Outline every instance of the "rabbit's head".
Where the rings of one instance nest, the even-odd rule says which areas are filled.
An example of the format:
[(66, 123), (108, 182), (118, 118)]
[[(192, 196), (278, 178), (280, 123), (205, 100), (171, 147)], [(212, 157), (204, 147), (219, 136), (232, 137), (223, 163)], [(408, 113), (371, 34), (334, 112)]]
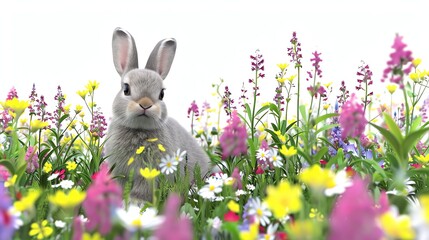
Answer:
[(133, 37), (126, 31), (120, 28), (116, 28), (113, 34), (112, 44), (114, 65), (121, 78), (121, 89), (114, 100), (113, 107), (113, 120), (122, 125), (129, 128), (140, 129), (155, 129), (160, 128), (167, 117), (167, 110), (163, 100), (164, 94), (163, 79), (167, 76), (174, 58), (176, 47), (176, 42), (173, 38), (161, 40), (155, 47), (150, 55), (145, 69), (138, 69), (138, 59), (136, 47)]

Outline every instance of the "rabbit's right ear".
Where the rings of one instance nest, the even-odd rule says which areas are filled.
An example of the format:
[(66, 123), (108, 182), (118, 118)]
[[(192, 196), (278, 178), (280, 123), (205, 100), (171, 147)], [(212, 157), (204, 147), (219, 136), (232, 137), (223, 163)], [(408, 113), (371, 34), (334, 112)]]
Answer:
[(138, 68), (138, 59), (136, 46), (133, 38), (130, 33), (125, 30), (117, 27), (114, 31), (112, 41), (113, 59), (115, 67), (117, 71), (121, 76), (131, 70)]

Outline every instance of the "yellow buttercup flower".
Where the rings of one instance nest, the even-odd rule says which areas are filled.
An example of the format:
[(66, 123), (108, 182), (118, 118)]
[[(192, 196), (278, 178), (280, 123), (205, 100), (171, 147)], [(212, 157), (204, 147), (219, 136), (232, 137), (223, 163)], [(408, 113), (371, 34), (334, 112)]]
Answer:
[(302, 207), (301, 197), (302, 193), (301, 187), (297, 185), (292, 185), (287, 181), (281, 181), (276, 187), (272, 186), (267, 186), (267, 197), (264, 199), (268, 207), (273, 213), (275, 218), (282, 219), (291, 213), (294, 213), (300, 210)]
[(387, 90), (391, 93), (389, 94), (393, 94), (396, 90), (398, 86), (399, 85), (393, 84), (389, 84), (386, 86)]
[(20, 100), (16, 98), (12, 98), (14, 99), (8, 100), (2, 104), (5, 109), (9, 108), (10, 110), (11, 108), (16, 115), (16, 118), (19, 118), (20, 116), (25, 110), (29, 105), (29, 101), (25, 100)]
[(296, 76), (296, 74), (294, 75), (292, 75), (286, 79), (291, 83), (292, 83)]
[(91, 93), (98, 88), (98, 87), (100, 83), (95, 80), (89, 80), (86, 86), (85, 86), (89, 93)]
[(72, 188), (67, 195), (64, 191), (60, 190), (56, 191), (54, 195), (49, 195), (48, 199), (51, 203), (58, 206), (62, 208), (73, 208), (78, 205), (85, 199), (86, 195), (86, 193), (78, 190), (76, 188)]
[(17, 175), (16, 174), (12, 176), (7, 179), (4, 183), (4, 187), (7, 187), (5, 188), (12, 186), (14, 186), (16, 182), (17, 179)]
[(52, 170), (52, 164), (48, 162), (46, 162), (43, 167), (43, 171), (46, 173), (50, 173)]
[(75, 108), (75, 113), (77, 114), (81, 112), (83, 108), (83, 106), (81, 105), (76, 105)]
[(330, 106), (330, 104), (324, 104), (323, 106), (324, 110), (328, 110)]
[(426, 223), (427, 225), (429, 222), (429, 195), (421, 195), (419, 198), (420, 205), (423, 211), (423, 216)]
[(283, 84), (284, 83), (286, 79), (284, 78), (277, 78), (277, 81), (281, 84)]
[(289, 148), (288, 148), (284, 145), (282, 145), (281, 149), (278, 151), (286, 157), (290, 157), (296, 155), (297, 153), (297, 149), (293, 146), (292, 146)]
[(160, 171), (156, 169), (150, 169), (146, 167), (145, 169), (140, 168), (140, 173), (145, 179), (150, 180), (151, 180), (157, 177), (160, 173)]
[(429, 153), (428, 155), (424, 156), (426, 155), (420, 155), (416, 156), (416, 159), (425, 164), (429, 162)]
[(48, 221), (46, 220), (44, 220), (40, 223), (32, 223), (31, 226), (31, 230), (29, 231), (29, 235), (32, 237), (37, 235), (37, 239), (41, 239), (48, 238), (53, 232), (53, 228), (49, 226), (48, 225)]
[(315, 164), (310, 167), (303, 170), (299, 175), (299, 179), (304, 183), (313, 188), (317, 190), (322, 190), (327, 188), (331, 188), (335, 186), (336, 186), (335, 179), (335, 175), (331, 170), (327, 169), (322, 169), (319, 164)]
[(73, 161), (69, 161), (67, 162), (66, 163), (66, 168), (70, 171), (72, 171), (76, 169), (77, 168), (77, 164)]
[(16, 201), (14, 202), (14, 206), (15, 210), (22, 212), (31, 208), (34, 207), (35, 204), (34, 204), (39, 197), (40, 195), (40, 191), (38, 190), (31, 190), (33, 191), (29, 191), (27, 195), (23, 197), (18, 201)]
[(92, 234), (92, 235), (89, 233), (84, 233), (82, 236), (82, 240), (101, 240), (103, 239), (100, 234), (96, 232), (97, 233)]
[(287, 63), (280, 63), (276, 65), (281, 69), (279, 70), (283, 71), (290, 65)]
[(140, 155), (145, 149), (145, 146), (143, 146), (139, 147), (136, 151), (136, 154)]
[(30, 123), (30, 131), (34, 133), (35, 132), (48, 126), (49, 124), (48, 122), (42, 121), (38, 119), (34, 120), (33, 119)]
[(390, 212), (388, 212), (383, 214), (380, 218), (380, 223), (382, 228), (387, 236), (389, 236), (389, 239), (413, 239), (415, 238), (415, 234), (411, 224), (411, 220), (410, 216), (403, 215), (399, 216), (395, 216)]
[(28, 119), (26, 118), (21, 118), (20, 120), (20, 124), (23, 126), (27, 123)]
[(162, 144), (158, 144), (158, 148), (161, 152), (165, 152), (166, 150)]
[(422, 59), (418, 58), (417, 58), (413, 60), (412, 63), (415, 68), (417, 68), (419, 64), (420, 66)]
[(71, 104), (67, 104), (69, 105), (65, 105), (63, 108), (65, 114), (69, 114), (71, 106)]
[(81, 98), (85, 99), (86, 95), (87, 97), (88, 91), (89, 90), (80, 90), (76, 92)]
[(234, 201), (232, 200), (230, 200), (227, 205), (228, 209), (233, 212), (238, 213), (239, 213), (240, 209), (240, 205)]
[(329, 88), (332, 84), (333, 82), (332, 81), (324, 84), (323, 85), (327, 88)]

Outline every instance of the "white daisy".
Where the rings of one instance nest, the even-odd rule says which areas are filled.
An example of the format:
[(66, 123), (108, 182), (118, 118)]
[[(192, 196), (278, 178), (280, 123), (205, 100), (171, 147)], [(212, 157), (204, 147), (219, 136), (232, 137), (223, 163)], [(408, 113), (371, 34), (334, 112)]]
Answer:
[(223, 181), (220, 179), (212, 177), (211, 177), (206, 180), (206, 181), (208, 184), (202, 187), (198, 192), (199, 195), (205, 199), (207, 199), (214, 200), (216, 196), (215, 195), (216, 193), (220, 193), (222, 191)]
[(177, 162), (181, 162), (184, 158), (185, 159), (187, 153), (186, 151), (182, 151), (181, 153), (180, 149), (177, 149), (175, 156), (174, 154), (174, 158)]
[(49, 176), (47, 180), (50, 181), (51, 181), (58, 178), (59, 174), (58, 173), (54, 173), (50, 176)]
[(325, 195), (328, 196), (332, 196), (336, 194), (339, 194), (337, 195), (344, 193), (346, 188), (351, 186), (352, 184), (351, 178), (347, 176), (347, 172), (344, 170), (340, 170), (342, 171), (337, 172), (335, 176), (335, 185), (334, 187), (325, 189)]
[(256, 156), (258, 160), (263, 161), (265, 161), (271, 157), (270, 151), (266, 149), (258, 149)]
[(73, 187), (74, 183), (73, 181), (69, 180), (63, 180), (58, 184), (52, 185), (53, 188), (61, 187), (63, 189), (71, 189)]
[(269, 160), (273, 165), (275, 167), (282, 167), (283, 165), (282, 159), (283, 160), (278, 154), (278, 151), (276, 149), (272, 149), (270, 155)]
[(56, 220), (54, 223), (55, 227), (60, 228), (64, 228), (66, 226), (66, 222), (60, 220)]
[(153, 229), (161, 224), (164, 220), (162, 216), (157, 216), (157, 210), (153, 208), (147, 208), (142, 214), (139, 207), (135, 205), (130, 205), (127, 212), (124, 208), (117, 208), (115, 212), (116, 215), (120, 221), (128, 230), (133, 231), (140, 229)]
[(161, 172), (164, 174), (168, 175), (175, 172), (177, 170), (177, 166), (179, 163), (180, 162), (176, 161), (174, 157), (169, 157), (171, 156), (167, 155), (165, 157), (161, 159), (161, 162), (159, 166), (161, 168)]
[(259, 198), (250, 198), (249, 200), (249, 204), (248, 213), (250, 216), (254, 216), (257, 221), (263, 226), (267, 226), (270, 222), (269, 217), (273, 215), (272, 214), (268, 207), (264, 202), (263, 204)]
[(277, 222), (275, 225), (271, 224), (269, 225), (265, 234), (260, 234), (259, 239), (268, 240), (273, 240), (275, 239), (275, 235), (278, 227), (279, 225)]

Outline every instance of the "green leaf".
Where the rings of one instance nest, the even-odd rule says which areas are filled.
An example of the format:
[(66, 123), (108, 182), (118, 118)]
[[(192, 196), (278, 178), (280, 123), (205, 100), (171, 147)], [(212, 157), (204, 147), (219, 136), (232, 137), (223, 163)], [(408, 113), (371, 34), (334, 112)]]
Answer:
[(268, 105), (264, 106), (262, 106), (257, 112), (255, 115), (255, 117), (262, 113), (262, 112), (267, 110), (267, 109), (271, 107)]
[(314, 118), (315, 125), (316, 125), (321, 122), (329, 118), (333, 117), (338, 116), (338, 113), (331, 113), (327, 114), (320, 116), (315, 119)]
[(316, 137), (320, 132), (323, 132), (335, 127), (339, 125), (337, 124), (328, 124), (330, 125), (325, 125), (322, 127), (318, 129), (317, 130), (315, 133)]
[(403, 146), (405, 156), (401, 156), (403, 157), (407, 157), (409, 152), (419, 139), (421, 139), (423, 135), (429, 131), (429, 128), (423, 128), (416, 131), (412, 132), (411, 132), (407, 135), (403, 141), (402, 148)]
[(359, 163), (369, 164), (375, 171), (383, 176), (383, 178), (387, 178), (387, 176), (385, 172), (379, 165), (375, 160), (371, 159), (357, 159), (352, 162), (351, 165), (355, 165)]
[(388, 129), (395, 137), (399, 142), (401, 142), (403, 138), (400, 128), (397, 126), (396, 122), (392, 119), (390, 115), (386, 113), (383, 113), (384, 118), (385, 122), (388, 127)]
[(328, 147), (324, 146), (323, 146), (316, 155), (315, 154), (313, 158), (315, 162), (319, 162), (322, 157), (328, 152)]
[(390, 131), (372, 123), (369, 124), (371, 125), (377, 129), (386, 139), (388, 143), (392, 146), (393, 150), (400, 156), (402, 155), (401, 152), (401, 141), (394, 136)]
[(422, 117), (420, 116), (419, 116), (413, 120), (410, 128), (410, 132), (412, 132), (416, 131), (416, 130), (420, 125), (422, 121)]
[(231, 238), (229, 239), (240, 239), (240, 236), (238, 227), (237, 223), (229, 222), (224, 222), (222, 225), (222, 229), (226, 231), (231, 234)]

